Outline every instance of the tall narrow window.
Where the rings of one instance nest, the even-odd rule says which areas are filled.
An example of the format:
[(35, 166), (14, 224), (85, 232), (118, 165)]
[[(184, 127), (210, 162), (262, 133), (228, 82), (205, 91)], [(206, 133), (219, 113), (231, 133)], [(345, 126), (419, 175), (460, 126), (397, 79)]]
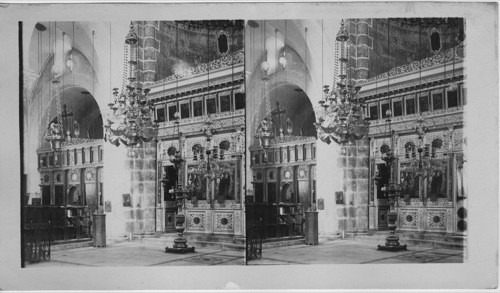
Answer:
[(419, 111), (421, 112), (425, 112), (429, 111), (429, 105), (428, 96), (426, 93), (425, 95), (419, 96)]
[(384, 102), (386, 103), (381, 104), (381, 113), (383, 119), (388, 118), (392, 115), (388, 115), (388, 112), (386, 111), (390, 110), (390, 106), (388, 102)]
[(190, 116), (190, 110), (189, 103), (184, 103), (180, 105), (181, 114), (181, 118), (189, 118)]
[(393, 104), (393, 116), (396, 117), (401, 116), (403, 112), (402, 104), (402, 100), (398, 100), (400, 101), (394, 101)]
[(158, 105), (156, 108), (156, 120), (159, 122), (164, 122), (165, 120), (165, 110), (164, 105)]
[(235, 93), (235, 110), (244, 109), (245, 107), (245, 94), (243, 93)]
[(453, 91), (447, 91), (447, 100), (448, 108), (457, 107), (459, 103), (458, 102), (458, 90), (456, 89)]
[(370, 119), (373, 120), (377, 120), (378, 118), (378, 108), (376, 104), (374, 105), (370, 105), (369, 108)]
[(168, 107), (168, 120), (171, 121), (175, 120), (175, 114), (177, 111), (177, 107), (176, 105), (172, 105)]
[(432, 104), (433, 110), (439, 110), (444, 108), (443, 94), (442, 91), (438, 91), (440, 92), (436, 92), (432, 93)]
[(193, 102), (193, 115), (194, 117), (198, 117), (203, 115), (203, 102), (202, 100), (198, 100)]
[(230, 96), (229, 94), (225, 94), (220, 96), (220, 111), (222, 112), (226, 112), (231, 110), (231, 101)]
[(406, 115), (408, 115), (415, 114), (416, 112), (415, 97), (410, 97), (412, 98), (407, 98), (405, 101), (406, 111)]
[(215, 97), (211, 97), (206, 99), (206, 104), (207, 114), (215, 114), (217, 111), (216, 105), (216, 101)]

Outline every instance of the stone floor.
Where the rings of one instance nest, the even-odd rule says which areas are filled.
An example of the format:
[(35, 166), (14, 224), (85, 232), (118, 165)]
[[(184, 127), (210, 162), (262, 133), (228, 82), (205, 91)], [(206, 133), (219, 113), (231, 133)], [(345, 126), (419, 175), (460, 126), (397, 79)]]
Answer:
[(338, 239), (334, 240), (320, 240), (319, 245), (312, 246), (304, 245), (299, 245), (275, 248), (263, 249), (262, 258), (248, 261), (247, 265), (282, 265), (305, 264), (353, 264), (376, 263), (460, 263), (464, 262), (464, 251), (460, 249), (430, 248), (428, 247), (408, 247), (408, 250), (396, 252), (382, 251), (377, 251), (377, 246), (373, 244), (351, 239), (343, 240)]
[(98, 248), (90, 247), (56, 251), (51, 252), (51, 258), (49, 262), (45, 262), (34, 264), (28, 264), (26, 268), (35, 267), (85, 266), (90, 267), (133, 266), (174, 266), (195, 265), (199, 266), (206, 265), (244, 265), (244, 252), (205, 248), (196, 248), (196, 253), (176, 254), (168, 254), (164, 252), (165, 247), (156, 243), (126, 242), (107, 245), (105, 248)]
[[(451, 249), (410, 246), (407, 251), (392, 252), (378, 251), (376, 245), (352, 239), (336, 239), (332, 240), (322, 239), (319, 244), (314, 246), (300, 245), (272, 248), (267, 248), (263, 250), (262, 258), (248, 261), (247, 265), (282, 265), (305, 264), (349, 264), (378, 263), (460, 263), (466, 261), (464, 251), (460, 249)], [(222, 265), (244, 265), (244, 251), (234, 251), (211, 248), (196, 248), (196, 253), (178, 254), (170, 254), (164, 253), (164, 246), (154, 242), (123, 242), (111, 244), (104, 248), (98, 248), (90, 247), (56, 251), (52, 252), (50, 261), (36, 264), (30, 264), (26, 267), (36, 267), (86, 266), (91, 267), (130, 266), (181, 266), (192, 265), (199, 266)]]

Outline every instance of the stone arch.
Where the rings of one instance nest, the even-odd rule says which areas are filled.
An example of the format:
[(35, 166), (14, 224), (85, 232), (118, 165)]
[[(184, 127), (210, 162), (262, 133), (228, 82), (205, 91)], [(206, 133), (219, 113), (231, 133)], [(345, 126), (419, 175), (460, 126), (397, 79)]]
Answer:
[[(281, 87), (288, 85), (293, 85), (303, 90), (313, 106), (313, 100), (310, 98), (312, 94), (310, 87), (305, 88), (305, 85), (312, 82), (311, 76), (306, 67), (306, 74), (298, 68), (292, 68), (276, 72), (269, 76), (269, 80), (267, 82), (269, 86), (269, 92)], [(253, 117), (247, 117), (251, 123), (249, 129), (250, 133), (254, 133), (260, 122), (264, 117), (265, 109), (265, 101), (263, 98), (263, 92), (260, 88), (264, 86), (262, 81), (263, 73), (259, 68), (259, 71), (253, 73), (248, 82), (247, 96), (247, 100), (259, 101), (254, 106)], [(259, 58), (258, 65), (262, 62), (264, 55)], [(270, 108), (274, 108), (272, 104)], [(302, 63), (304, 67), (306, 65)]]

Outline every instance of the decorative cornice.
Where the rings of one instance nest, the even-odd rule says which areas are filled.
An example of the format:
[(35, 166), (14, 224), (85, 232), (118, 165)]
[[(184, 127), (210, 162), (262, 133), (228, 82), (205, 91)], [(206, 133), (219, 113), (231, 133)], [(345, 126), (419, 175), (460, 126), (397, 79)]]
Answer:
[[(442, 127), (443, 128), (449, 125), (453, 125), (456, 127), (462, 124), (464, 119), (463, 112), (463, 107), (458, 107), (449, 109), (434, 111), (430, 112), (425, 119), (424, 126), (429, 128), (429, 129)], [(402, 133), (412, 131), (414, 131), (415, 124), (415, 120), (418, 116), (418, 114), (410, 115), (392, 118), (391, 125), (392, 130)], [(369, 136), (378, 136), (389, 135), (389, 129), (384, 119), (380, 119), (382, 120), (370, 121), (371, 124), (369, 128)]]
[[(465, 55), (465, 45), (466, 44), (462, 43), (454, 47), (443, 52), (440, 52), (430, 57), (423, 59), (419, 61), (414, 61), (410, 63), (401, 66), (395, 67), (388, 71), (377, 76), (371, 78), (367, 80), (361, 81), (357, 84), (361, 85), (385, 79), (389, 77), (393, 77), (407, 73), (417, 71), (423, 69), (430, 68), (442, 64), (453, 61), (460, 61), (464, 59)], [(452, 52), (455, 50), (455, 54)]]
[[(181, 95), (187, 93), (192, 93), (205, 90), (207, 89), (207, 82), (205, 81), (203, 82), (194, 83), (189, 86), (183, 87), (178, 90), (174, 89), (163, 91), (151, 94), (148, 97), (151, 101), (156, 102), (160, 101), (168, 97), (173, 96), (177, 94)], [(232, 82), (235, 83), (231, 86), (241, 84), (244, 79), (244, 73), (239, 73), (232, 76), (230, 76), (211, 81), (209, 86), (212, 88), (223, 85), (228, 84)]]
[(193, 67), (187, 68), (182, 70), (178, 73), (172, 75), (148, 85), (148, 87), (159, 85), (165, 83), (174, 81), (179, 80), (211, 71), (224, 68), (233, 66), (244, 62), (244, 50), (242, 49), (234, 53), (226, 55), (221, 58), (211, 61), (208, 63), (203, 63)]

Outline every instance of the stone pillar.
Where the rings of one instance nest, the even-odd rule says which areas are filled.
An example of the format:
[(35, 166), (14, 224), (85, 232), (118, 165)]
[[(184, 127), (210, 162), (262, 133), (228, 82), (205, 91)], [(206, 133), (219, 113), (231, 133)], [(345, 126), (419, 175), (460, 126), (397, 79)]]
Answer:
[(344, 202), (345, 206), (338, 209), (339, 217), (339, 229), (344, 229), (348, 233), (363, 233), (368, 231), (368, 206), (369, 202), (368, 185), (369, 147), (367, 138), (357, 141), (355, 145), (351, 145), (341, 146), (341, 152), (338, 161), (338, 168), (343, 170), (343, 184)]
[(156, 149), (154, 143), (143, 143), (142, 147), (132, 148), (128, 150), (127, 164), (129, 169), (131, 186), (130, 185), (131, 208), (129, 212), (129, 217), (126, 218), (126, 232), (133, 234), (138, 234), (142, 235), (155, 233), (155, 222), (156, 212), (155, 208), (156, 164)]
[(351, 71), (350, 71), (352, 79), (357, 82), (368, 79), (369, 73), (369, 60), (370, 54), (373, 50), (373, 38), (371, 37), (372, 23), (372, 19), (351, 19), (348, 23), (348, 27), (350, 35), (349, 58), (349, 63), (351, 67)]
[(142, 62), (142, 67), (140, 67), (141, 73), (141, 79), (145, 85), (152, 83), (156, 80), (156, 73), (157, 53), (159, 53), (160, 47), (160, 42), (158, 38), (159, 22), (155, 21), (145, 21), (139, 31), (144, 34), (139, 34), (140, 41), (139, 42), (139, 58)]
[[(316, 193), (317, 203), (323, 202), (322, 206), (319, 206), (318, 213), (318, 231), (320, 236), (334, 236), (337, 232), (342, 231), (342, 218), (344, 210), (344, 205), (336, 203), (336, 192), (343, 190), (343, 174), (341, 169), (337, 167), (336, 163), (340, 152), (340, 147), (337, 143), (326, 144), (318, 139), (316, 145), (316, 183)], [(310, 158), (311, 150), (311, 145), (306, 146), (307, 157)]]

